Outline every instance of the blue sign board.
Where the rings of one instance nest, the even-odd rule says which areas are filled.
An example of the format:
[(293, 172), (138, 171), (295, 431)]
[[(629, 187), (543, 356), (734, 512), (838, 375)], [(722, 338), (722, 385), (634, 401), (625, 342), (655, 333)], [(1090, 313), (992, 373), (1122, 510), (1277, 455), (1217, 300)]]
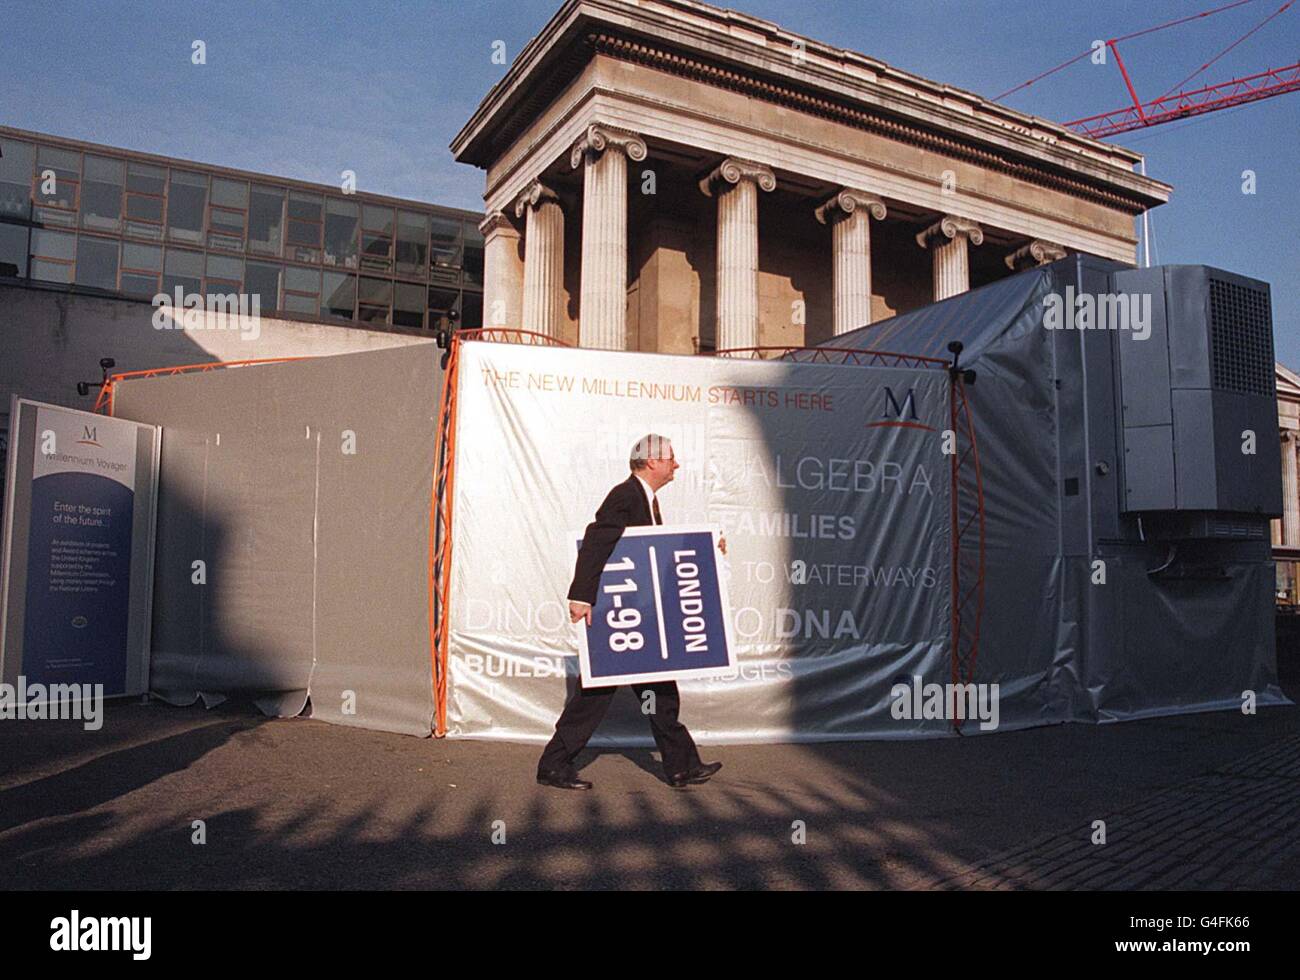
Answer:
[(735, 666), (725, 581), (718, 568), (718, 532), (707, 526), (657, 526), (626, 528), (603, 571), (590, 626), (579, 621), (581, 675), (584, 686), (608, 686), (718, 675)]
[[(101, 686), (104, 697), (137, 694), (147, 689), (154, 509), (159, 445), (158, 430), (152, 426), (15, 398), (11, 415), (16, 438), (7, 481), (0, 598), (0, 680), (47, 692), (55, 685)], [(147, 461), (137, 473), (137, 458)]]

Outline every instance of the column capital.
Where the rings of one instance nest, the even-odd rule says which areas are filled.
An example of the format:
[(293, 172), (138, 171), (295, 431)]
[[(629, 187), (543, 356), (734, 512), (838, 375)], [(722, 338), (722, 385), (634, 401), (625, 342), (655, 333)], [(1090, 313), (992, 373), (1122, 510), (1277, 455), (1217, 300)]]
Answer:
[(776, 188), (776, 177), (771, 169), (759, 163), (732, 157), (728, 157), (699, 181), (699, 188), (704, 195), (712, 197), (715, 183), (724, 183), (737, 186), (743, 179), (753, 181), (763, 191), (770, 192)]
[(509, 217), (502, 210), (495, 210), (488, 213), (478, 226), (480, 232), (485, 239), (495, 234), (506, 233), (519, 237), (519, 232)]
[(883, 220), (887, 213), (886, 205), (881, 198), (873, 194), (849, 188), (844, 188), (816, 208), (814, 213), (817, 220), (823, 224), (831, 224), (853, 213), (857, 208), (861, 207), (877, 220)]
[(1063, 246), (1044, 240), (1035, 239), (1005, 256), (1006, 266), (1015, 272), (1050, 263), (1066, 257), (1067, 251)]
[(546, 201), (560, 204), (559, 196), (550, 188), (539, 181), (533, 181), (516, 199), (514, 206), (514, 211), (517, 218), (522, 217), (529, 208), (536, 208)]
[(577, 169), (588, 155), (595, 157), (611, 147), (624, 152), (628, 158), (634, 161), (645, 160), (648, 151), (645, 142), (634, 133), (596, 123), (588, 125), (586, 131), (573, 146), (570, 153), (571, 169)]
[(946, 244), (948, 240), (955, 240), (958, 236), (965, 237), (973, 245), (981, 245), (985, 236), (979, 224), (969, 219), (953, 215), (945, 215), (937, 222), (915, 236), (917, 244), (924, 249), (940, 238), (939, 244)]

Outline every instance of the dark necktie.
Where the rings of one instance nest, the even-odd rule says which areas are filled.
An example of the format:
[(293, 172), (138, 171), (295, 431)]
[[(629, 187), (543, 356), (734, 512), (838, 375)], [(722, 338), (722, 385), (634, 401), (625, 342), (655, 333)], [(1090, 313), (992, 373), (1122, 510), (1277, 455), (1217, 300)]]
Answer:
[(654, 497), (652, 510), (653, 514), (654, 522), (657, 525), (662, 525), (663, 522), (657, 497)]

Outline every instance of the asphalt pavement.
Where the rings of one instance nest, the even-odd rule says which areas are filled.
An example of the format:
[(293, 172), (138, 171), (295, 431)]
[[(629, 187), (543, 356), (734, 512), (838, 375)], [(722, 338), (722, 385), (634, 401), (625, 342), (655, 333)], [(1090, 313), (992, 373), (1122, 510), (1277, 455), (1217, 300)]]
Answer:
[[(307, 719), (266, 719), (250, 706), (176, 708), (160, 702), (110, 703), (101, 732), (84, 732), (79, 722), (0, 722), (0, 865), (6, 889), (527, 889), (1300, 888), (1300, 707), (1184, 715), (1100, 726), (1063, 725), (971, 737), (906, 741), (704, 747), (703, 757), (725, 765), (710, 783), (678, 791), (665, 784), (650, 750), (589, 750), (579, 762), (595, 789), (585, 793), (540, 787), (533, 778), (540, 745), (422, 739), (340, 727)], [(1283, 677), (1290, 698), (1300, 700), (1300, 683)]]

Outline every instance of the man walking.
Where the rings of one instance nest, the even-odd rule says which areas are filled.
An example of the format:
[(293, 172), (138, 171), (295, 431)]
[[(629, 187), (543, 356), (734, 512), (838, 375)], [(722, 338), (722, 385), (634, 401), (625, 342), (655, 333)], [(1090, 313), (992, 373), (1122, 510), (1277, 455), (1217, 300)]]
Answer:
[[(656, 492), (672, 480), (678, 466), (669, 439), (650, 433), (635, 443), (629, 461), (631, 475), (611, 490), (596, 513), (596, 520), (586, 527), (568, 596), (571, 622), (583, 619), (589, 626), (602, 570), (626, 527), (663, 524)], [(567, 789), (590, 789), (593, 783), (578, 778), (572, 764), (603, 719), (617, 687), (584, 687), (579, 679), (577, 690), (566, 704), (556, 724), (556, 731), (539, 760), (537, 779), (540, 784)], [(703, 764), (688, 729), (678, 720), (680, 701), (676, 682), (672, 681), (632, 685), (635, 694), (644, 704), (647, 692), (653, 692), (653, 709), (649, 716), (653, 736), (660, 751), (667, 781), (675, 788), (706, 781), (721, 768), (721, 763)], [(725, 555), (725, 539), (718, 544)]]

